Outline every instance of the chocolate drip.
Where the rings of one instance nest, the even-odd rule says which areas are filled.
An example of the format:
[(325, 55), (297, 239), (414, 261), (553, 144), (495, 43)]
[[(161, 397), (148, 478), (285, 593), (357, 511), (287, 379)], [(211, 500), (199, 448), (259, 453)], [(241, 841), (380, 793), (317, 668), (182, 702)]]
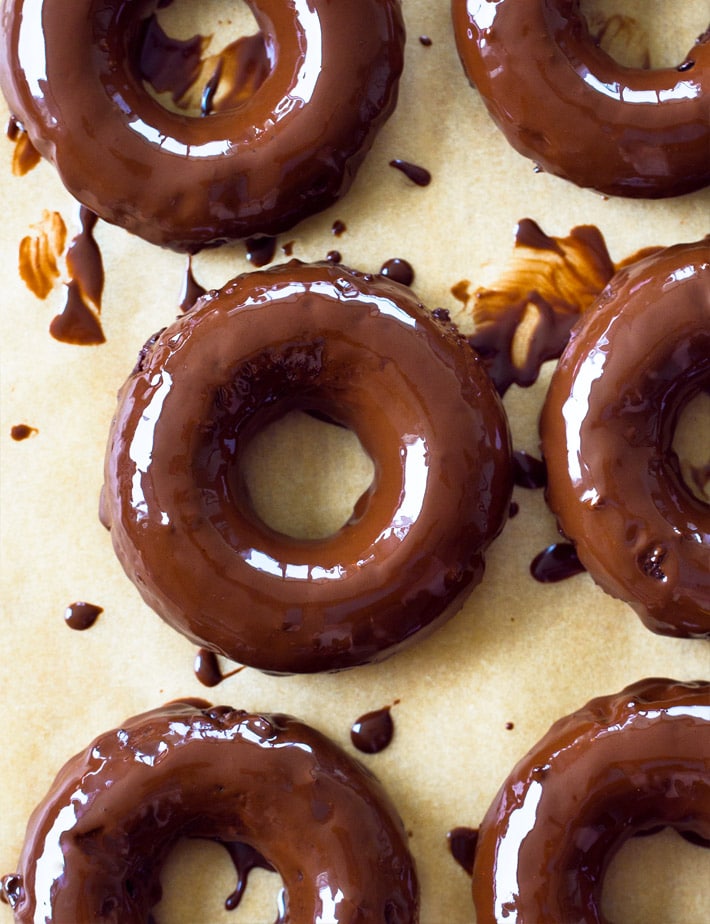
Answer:
[(192, 256), (188, 255), (184, 279), (182, 289), (180, 295), (179, 307), (180, 311), (184, 313), (190, 310), (194, 305), (198, 298), (205, 294), (207, 290), (197, 282), (194, 276), (192, 268)]
[(274, 867), (255, 849), (247, 844), (239, 842), (219, 842), (227, 851), (233, 863), (237, 876), (237, 886), (225, 901), (225, 909), (234, 911), (239, 905), (246, 889), (250, 872), (254, 869), (259, 868), (275, 873)]
[(12, 425), (10, 432), (11, 438), (16, 441), (21, 441), (25, 440), (39, 432), (38, 429), (29, 425), (22, 423), (23, 424)]
[(404, 259), (400, 258), (391, 258), (381, 265), (380, 274), (401, 284), (407, 286), (411, 286), (415, 275), (414, 270), (410, 263)]
[(537, 489), (544, 488), (547, 484), (547, 470), (544, 461), (533, 456), (524, 451), (515, 451), (513, 454), (513, 463), (514, 483), (518, 486), (530, 489)]
[(460, 826), (454, 828), (447, 833), (447, 840), (451, 854), (458, 864), (466, 871), (468, 875), (472, 875), (475, 857), (475, 853), (478, 837), (478, 830), (474, 828)]
[(431, 174), (427, 169), (412, 163), (399, 159), (394, 159), (389, 162), (389, 165), (399, 170), (411, 181), (415, 184), (421, 187), (425, 187), (429, 185), (432, 179)]
[(102, 607), (86, 602), (79, 601), (71, 604), (66, 608), (64, 615), (65, 622), (68, 627), (74, 630), (83, 631), (93, 626), (99, 616), (103, 611)]
[(271, 262), (274, 258), (276, 247), (276, 239), (272, 237), (263, 236), (248, 238), (245, 243), (246, 249), (246, 258), (252, 265), (258, 268), (262, 267)]
[(350, 735), (353, 744), (360, 752), (371, 754), (378, 753), (385, 749), (391, 742), (394, 735), (394, 724), (390, 712), (391, 706), (383, 708), (363, 714), (352, 725)]
[(538, 581), (542, 583), (555, 583), (574, 576), (585, 571), (577, 556), (574, 546), (570, 543), (560, 542), (549, 546), (537, 555), (533, 560), (530, 567), (531, 575)]
[(199, 648), (194, 660), (194, 672), (197, 679), (200, 683), (209, 688), (216, 686), (226, 679), (239, 673), (244, 669), (243, 664), (226, 673), (222, 672), (217, 656), (214, 652), (204, 648)]

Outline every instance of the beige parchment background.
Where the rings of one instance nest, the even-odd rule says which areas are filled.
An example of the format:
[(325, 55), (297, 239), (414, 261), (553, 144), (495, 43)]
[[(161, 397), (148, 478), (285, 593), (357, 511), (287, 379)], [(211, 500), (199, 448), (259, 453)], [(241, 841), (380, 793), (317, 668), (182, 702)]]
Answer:
[[(117, 391), (147, 336), (174, 318), (186, 261), (99, 222), (97, 233), (107, 270), (102, 319), (107, 342), (99, 347), (73, 347), (53, 341), (46, 328), (60, 305), (59, 287), (41, 302), (26, 289), (17, 272), (18, 243), (45, 209), (57, 210), (75, 233), (78, 210), (46, 163), (21, 178), (11, 176), (12, 144), (0, 141), (3, 222), (0, 229), (2, 390), (0, 441), (2, 534), (2, 620), (0, 806), (0, 874), (14, 871), (28, 815), (65, 759), (124, 718), (180, 696), (201, 696), (247, 709), (292, 712), (351, 749), (348, 728), (361, 713), (392, 703), (397, 736), (386, 752), (361, 758), (384, 782), (406, 823), (422, 884), (422, 924), (462, 924), (475, 921), (468, 878), (448, 854), (446, 832), (455, 825), (477, 825), (508, 770), (556, 719), (595, 697), (651, 674), (688, 679), (710, 676), (710, 649), (705, 642), (672, 640), (650, 634), (626, 604), (607, 598), (586, 575), (545, 587), (528, 576), (530, 559), (559, 535), (540, 491), (514, 491), (521, 510), (489, 552), (485, 579), (460, 614), (430, 639), (381, 664), (336, 675), (274, 678), (248, 668), (209, 692), (193, 676), (194, 647), (145, 607), (113, 556), (109, 538), (96, 516), (105, 441)], [(539, 173), (511, 149), (486, 116), (455, 55), (447, 0), (403, 0), (408, 32), (406, 67), (397, 111), (379, 137), (350, 194), (340, 204), (282, 236), (300, 259), (321, 259), (335, 247), (353, 267), (374, 272), (391, 256), (405, 257), (416, 268), (415, 290), (429, 307), (445, 306), (466, 330), (471, 325), (449, 288), (464, 278), (476, 286), (493, 282), (511, 254), (515, 225), (522, 217), (533, 217), (549, 234), (566, 235), (575, 224), (596, 223), (616, 260), (645, 246), (697, 239), (710, 231), (710, 189), (666, 203), (610, 200)], [(617, 924), (697, 924), (708, 919), (710, 854), (669, 834), (632, 842), (610, 872), (605, 901)], [(274, 921), (276, 877), (257, 872), (240, 911), (226, 914), (220, 906), (233, 885), (229, 862), (219, 847), (203, 844), (181, 852), (168, 873), (159, 922), (208, 921), (254, 924)], [(677, 62), (708, 21), (707, 0), (673, 4), (618, 1), (605, 9), (637, 16), (643, 28), (620, 37), (644, 46), (644, 32)], [(527, 392), (513, 387), (506, 398), (516, 448), (538, 453), (536, 424), (547, 377)], [(297, 448), (263, 447), (255, 468), (270, 472), (265, 489), (286, 519), (299, 516), (287, 506)], [(203, 286), (217, 287), (248, 267), (241, 244), (197, 256), (193, 271)], [(341, 487), (358, 461), (332, 444), (326, 453), (317, 452), (316, 485), (330, 472)], [(74, 633), (64, 625), (63, 608), (82, 598), (106, 610), (90, 631)], [(427, 166), (434, 179), (424, 190), (387, 165), (395, 156)], [(10, 439), (10, 428), (24, 421), (40, 432), (22, 443)], [(335, 239), (330, 231), (335, 218), (346, 222), (347, 232)], [(209, 3), (210, 22), (199, 31), (210, 32), (220, 10)], [(0, 922), (10, 921), (10, 909), (0, 905)], [(418, 36), (431, 36), (432, 47), (421, 46)]]

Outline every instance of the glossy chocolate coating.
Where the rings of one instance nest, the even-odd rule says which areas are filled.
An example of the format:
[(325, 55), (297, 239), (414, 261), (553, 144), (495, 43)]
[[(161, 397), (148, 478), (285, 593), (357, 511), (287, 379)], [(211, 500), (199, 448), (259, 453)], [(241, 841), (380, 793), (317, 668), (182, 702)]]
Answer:
[(231, 844), (239, 841), (257, 850), (281, 875), (287, 894), (287, 919), (294, 924), (336, 920), (345, 924), (411, 924), (418, 919), (418, 885), (403, 826), (389, 798), (373, 776), (322, 734), (288, 716), (247, 714), (224, 706), (203, 708), (189, 702), (175, 703), (130, 719), (119, 728), (103, 734), (66, 763), (30, 819), (18, 869), (21, 880), (20, 899), (13, 905), (17, 922), (44, 920), (82, 924), (98, 920), (120, 924), (144, 924), (161, 895), (159, 873), (173, 846), (183, 837), (203, 837)]
[(611, 195), (654, 198), (676, 196), (710, 184), (710, 32), (700, 37), (680, 66), (651, 70), (621, 66), (601, 49), (589, 32), (577, 0), (451, 0), (457, 48), (467, 76), (481, 94), (488, 111), (513, 147), (548, 172)]
[(579, 711), (556, 722), (536, 746), (518, 763), (496, 796), (479, 829), (473, 873), (473, 890), (477, 924), (563, 922), (567, 924), (606, 924), (600, 906), (604, 875), (616, 851), (632, 836), (664, 825), (707, 839), (710, 835), (710, 684), (648, 679), (627, 687), (617, 695), (596, 698)]
[(347, 191), (377, 132), (394, 108), (403, 60), (404, 30), (399, 0), (354, 0), (331, 2), (296, 0), (247, 0), (263, 36), (271, 70), (263, 84), (242, 106), (200, 118), (169, 112), (148, 94), (137, 71), (142, 23), (153, 10), (153, 2), (116, 0), (63, 3), (4, 0), (0, 84), (10, 107), (41, 154), (55, 164), (68, 191), (99, 216), (160, 245), (193, 252), (205, 246), (257, 234), (274, 235), (332, 204)]
[(701, 390), (710, 387), (710, 240), (668, 248), (617, 273), (594, 306), (577, 324), (551, 381), (540, 422), (542, 448), (548, 468), (547, 500), (564, 534), (574, 542), (581, 563), (606, 592), (630, 603), (652, 631), (675, 636), (710, 636), (710, 506), (698, 498), (683, 481), (672, 443), (676, 425), (683, 408)]
[[(107, 450), (102, 515), (110, 527), (116, 554), (148, 604), (194, 642), (240, 662), (274, 672), (310, 672), (345, 668), (381, 658), (433, 629), (458, 610), (484, 572), (483, 552), (506, 520), (512, 480), (507, 423), (501, 403), (477, 356), (451, 326), (434, 318), (405, 286), (327, 263), (308, 265), (294, 261), (274, 269), (243, 275), (203, 299), (148, 347), (121, 392)], [(374, 482), (356, 504), (352, 519), (332, 537), (316, 540), (297, 540), (271, 530), (254, 513), (238, 466), (242, 449), (257, 431), (294, 409), (316, 412), (354, 431), (375, 465)]]

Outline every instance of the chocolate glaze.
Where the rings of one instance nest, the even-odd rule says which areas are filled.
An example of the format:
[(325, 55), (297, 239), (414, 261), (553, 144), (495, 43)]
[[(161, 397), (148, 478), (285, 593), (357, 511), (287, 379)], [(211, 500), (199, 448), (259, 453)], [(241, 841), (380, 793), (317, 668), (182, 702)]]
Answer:
[(391, 258), (382, 264), (379, 273), (405, 286), (411, 286), (414, 280), (415, 275), (414, 270), (410, 263), (402, 258)]
[(144, 922), (162, 894), (158, 875), (176, 840), (184, 836), (209, 838), (223, 843), (232, 851), (237, 840), (252, 848), (251, 866), (257, 854), (282, 875), (288, 921), (344, 920), (380, 924), (415, 924), (418, 918), (418, 886), (403, 826), (381, 785), (355, 761), (318, 732), (285, 715), (252, 715), (223, 706), (202, 709), (187, 703), (175, 703), (128, 720), (121, 727), (100, 736), (61, 769), (51, 789), (30, 818), (17, 872), (22, 884), (12, 892), (6, 888), (17, 922), (106, 920), (123, 924)]
[[(433, 318), (408, 289), (379, 276), (365, 276), (337, 265), (291, 263), (236, 278), (218, 293), (211, 293), (146, 348), (138, 367), (122, 388), (106, 454), (104, 508), (117, 556), (149, 605), (194, 642), (240, 663), (279, 673), (339, 669), (382, 658), (430, 631), (454, 613), (482, 577), (484, 551), (506, 521), (511, 489), (509, 437), (503, 409), (478, 359), (452, 327)], [(318, 411), (355, 432), (378, 473), (350, 521), (331, 538), (298, 541), (269, 529), (254, 513), (238, 466), (242, 450), (256, 431), (292, 410)]]
[(77, 601), (69, 605), (65, 610), (64, 617), (66, 625), (73, 630), (83, 631), (93, 626), (99, 616), (103, 611), (102, 607), (89, 603), (81, 601)]
[(602, 922), (601, 901), (604, 874), (613, 856), (629, 837), (658, 826), (670, 826), (681, 832), (693, 832), (706, 840), (710, 835), (710, 776), (707, 769), (710, 750), (710, 684), (648, 679), (628, 687), (618, 694), (594, 699), (582, 709), (556, 722), (538, 744), (517, 764), (495, 798), (480, 827), (473, 872), (473, 891), (477, 924), (498, 924), (507, 919), (523, 924), (546, 922)]
[(462, 826), (458, 826), (447, 832), (447, 839), (450, 852), (453, 857), (466, 873), (471, 877), (473, 870), (476, 847), (478, 839), (478, 829)]
[(373, 754), (378, 753), (388, 747), (394, 737), (394, 724), (391, 714), (391, 706), (386, 707), (363, 714), (351, 725), (350, 736), (352, 744), (363, 753)]
[(541, 417), (540, 432), (549, 474), (547, 498), (564, 534), (575, 544), (581, 563), (605, 591), (630, 603), (652, 631), (679, 636), (710, 636), (710, 506), (698, 498), (682, 479), (678, 458), (671, 448), (676, 424), (685, 405), (710, 382), (710, 240), (669, 248), (619, 271), (594, 307), (578, 324), (554, 374)]
[(23, 441), (35, 435), (39, 432), (38, 429), (29, 425), (22, 423), (23, 424), (12, 425), (10, 432), (11, 438), (15, 441)]
[(607, 194), (634, 197), (666, 197), (688, 192), (710, 184), (710, 34), (701, 35), (680, 68), (645, 69), (620, 66), (603, 50), (589, 32), (576, 0), (451, 0), (457, 48), (467, 77), (478, 88), (491, 116), (513, 147), (545, 170), (584, 187), (592, 187)]
[(399, 159), (394, 159), (389, 162), (389, 165), (399, 170), (413, 183), (421, 187), (425, 187), (429, 185), (431, 181), (431, 173), (425, 168), (407, 161)]
[(584, 572), (584, 568), (579, 559), (573, 544), (565, 542), (559, 542), (549, 546), (535, 556), (530, 566), (530, 574), (541, 583), (556, 583)]
[(0, 57), (0, 85), (11, 109), (27, 131), (32, 144), (55, 165), (67, 189), (92, 211), (156, 244), (190, 252), (231, 239), (276, 234), (332, 204), (347, 191), (376, 134), (394, 108), (403, 61), (404, 27), (399, 0), (361, 0), (345, 3), (285, 4), (279, 0), (250, 0), (272, 70), (255, 93), (239, 105), (201, 118), (168, 111), (148, 93), (141, 76), (141, 42), (146, 6), (114, 0), (101, 4), (58, 5), (45, 1), (18, 0), (5, 6)]

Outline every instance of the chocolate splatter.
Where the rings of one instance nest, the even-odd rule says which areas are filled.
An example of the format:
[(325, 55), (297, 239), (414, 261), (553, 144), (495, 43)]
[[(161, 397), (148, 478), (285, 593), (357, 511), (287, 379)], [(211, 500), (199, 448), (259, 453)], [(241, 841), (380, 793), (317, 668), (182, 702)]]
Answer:
[(60, 275), (58, 261), (64, 251), (67, 231), (65, 223), (61, 215), (55, 211), (44, 210), (41, 220), (31, 226), (31, 233), (22, 238), (19, 247), (18, 265), (20, 276), (29, 290), (38, 298), (46, 299)]
[(275, 238), (266, 236), (248, 238), (245, 242), (246, 252), (246, 259), (254, 266), (258, 268), (262, 267), (271, 262), (274, 258), (277, 243)]
[(390, 713), (391, 706), (383, 708), (363, 714), (351, 726), (350, 737), (354, 746), (363, 753), (373, 754), (381, 752), (390, 744), (394, 735), (394, 724)]
[(431, 174), (427, 169), (420, 166), (401, 159), (394, 159), (389, 162), (389, 165), (399, 170), (412, 182), (418, 186), (425, 187), (429, 185), (432, 179)]
[(66, 607), (64, 615), (65, 622), (68, 627), (77, 631), (83, 631), (93, 626), (99, 616), (103, 611), (102, 607), (82, 601), (78, 601), (73, 603)]
[(535, 383), (543, 362), (559, 357), (569, 338), (570, 330), (581, 314), (590, 307), (617, 269), (609, 256), (605, 241), (595, 226), (577, 226), (564, 238), (549, 237), (532, 219), (522, 219), (517, 226), (513, 260), (494, 287), (480, 288), (471, 294), (459, 282), (453, 295), (470, 308), (476, 328), (469, 341), (482, 357), (498, 390), (502, 394), (513, 384), (526, 387)]
[(10, 434), (11, 438), (16, 441), (23, 441), (35, 435), (39, 432), (38, 429), (26, 424), (22, 423), (11, 426)]

